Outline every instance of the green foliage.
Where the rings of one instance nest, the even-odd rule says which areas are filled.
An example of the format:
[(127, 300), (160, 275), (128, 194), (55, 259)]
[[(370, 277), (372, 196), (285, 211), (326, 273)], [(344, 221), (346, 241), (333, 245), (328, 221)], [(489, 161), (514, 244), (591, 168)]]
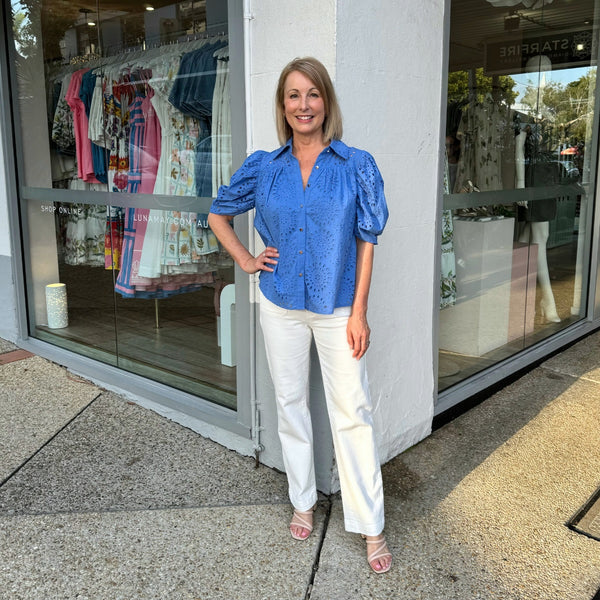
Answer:
[(541, 89), (536, 85), (529, 84), (521, 103), (527, 106), (531, 117), (543, 121), (546, 127), (552, 130), (552, 138), (557, 143), (568, 143), (573, 144), (586, 141), (586, 135), (590, 130), (591, 120), (593, 116), (596, 79), (595, 69), (590, 69), (588, 73), (576, 80), (565, 84), (557, 82), (550, 82)]
[(11, 4), (13, 19), (13, 32), (15, 39), (15, 46), (18, 53), (24, 58), (30, 58), (42, 52), (45, 60), (61, 59), (60, 42), (64, 37), (66, 30), (72, 27), (78, 18), (79, 12), (77, 3), (71, 2), (62, 4), (59, 11), (54, 4), (37, 0), (13, 0)]
[(35, 47), (36, 39), (32, 29), (31, 23), (26, 14), (22, 9), (17, 12), (13, 13), (13, 33), (15, 41), (15, 45), (17, 50), (22, 56), (27, 57), (31, 55), (32, 51)]
[[(496, 101), (505, 101), (510, 107), (518, 95), (514, 90), (516, 82), (509, 76), (500, 76), (488, 77), (483, 74), (483, 68), (480, 68), (475, 71), (475, 87), (473, 91), (478, 102), (481, 102), (490, 93)], [(471, 98), (469, 91), (469, 75), (468, 71), (457, 71), (449, 73), (448, 79), (448, 103), (463, 103), (468, 102)]]

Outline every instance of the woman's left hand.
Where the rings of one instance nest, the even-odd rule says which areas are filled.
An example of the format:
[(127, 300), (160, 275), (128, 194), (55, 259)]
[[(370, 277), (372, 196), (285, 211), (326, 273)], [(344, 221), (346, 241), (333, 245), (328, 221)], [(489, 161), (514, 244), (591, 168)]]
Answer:
[(370, 329), (367, 320), (366, 313), (352, 313), (348, 319), (347, 330), (347, 337), (350, 348), (352, 349), (353, 357), (359, 360), (366, 352), (370, 343)]

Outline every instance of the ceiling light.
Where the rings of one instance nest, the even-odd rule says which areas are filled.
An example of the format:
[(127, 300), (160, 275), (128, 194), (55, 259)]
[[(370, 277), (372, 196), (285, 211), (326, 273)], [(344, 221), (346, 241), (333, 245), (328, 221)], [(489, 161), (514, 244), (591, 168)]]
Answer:
[(89, 13), (93, 11), (90, 10), (85, 8), (81, 8), (80, 10), (79, 8), (79, 12), (83, 14), (88, 26), (96, 26), (96, 24), (93, 20), (88, 17)]
[(147, 11), (153, 11), (154, 9), (154, 7), (153, 6), (148, 4), (149, 5), (145, 5), (146, 12)]

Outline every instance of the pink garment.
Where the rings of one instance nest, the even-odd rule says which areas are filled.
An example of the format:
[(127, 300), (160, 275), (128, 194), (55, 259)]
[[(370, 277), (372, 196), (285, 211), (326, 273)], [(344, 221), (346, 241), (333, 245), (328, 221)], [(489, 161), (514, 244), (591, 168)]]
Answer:
[(151, 290), (158, 280), (139, 276), (139, 268), (141, 257), (142, 249), (148, 224), (147, 219), (151, 209), (135, 209), (134, 225), (135, 227), (135, 238), (132, 256), (132, 266), (131, 271), (130, 284), (138, 289)]
[(90, 69), (81, 69), (73, 73), (67, 90), (65, 99), (73, 114), (73, 119), (76, 149), (76, 155), (78, 171), (78, 178), (88, 183), (100, 183), (96, 178), (94, 172), (91, 143), (88, 136), (88, 118), (86, 114), (85, 107), (79, 96), (82, 80), (82, 76)]
[(141, 181), (139, 192), (152, 194), (153, 193), (158, 170), (161, 148), (161, 128), (159, 120), (151, 101), (154, 92), (148, 87), (148, 92), (141, 104), (141, 109), (143, 113), (145, 122), (145, 126), (144, 147), (140, 161)]

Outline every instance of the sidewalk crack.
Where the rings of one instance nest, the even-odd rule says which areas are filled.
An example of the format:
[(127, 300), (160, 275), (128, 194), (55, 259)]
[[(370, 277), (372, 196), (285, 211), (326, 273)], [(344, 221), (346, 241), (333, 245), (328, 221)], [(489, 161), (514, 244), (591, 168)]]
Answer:
[(312, 568), (304, 600), (310, 600), (312, 594), (315, 577), (319, 568), (321, 552), (325, 539), (332, 510), (332, 502), (331, 497), (328, 497), (327, 502), (328, 502), (323, 527)]
[(81, 409), (58, 430), (32, 454), (7, 476), (4, 479), (0, 480), (0, 489), (18, 473), (48, 445), (55, 439), (72, 423), (78, 418), (97, 400), (101, 397), (103, 392), (99, 392), (90, 402)]

